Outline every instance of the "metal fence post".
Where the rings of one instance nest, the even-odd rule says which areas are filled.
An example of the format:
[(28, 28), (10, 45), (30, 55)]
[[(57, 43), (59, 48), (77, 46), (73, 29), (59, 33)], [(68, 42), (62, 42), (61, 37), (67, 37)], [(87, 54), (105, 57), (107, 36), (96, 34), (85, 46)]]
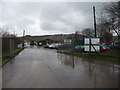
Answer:
[(10, 56), (11, 58), (14, 54), (14, 42), (11, 38), (9, 41), (10, 45)]

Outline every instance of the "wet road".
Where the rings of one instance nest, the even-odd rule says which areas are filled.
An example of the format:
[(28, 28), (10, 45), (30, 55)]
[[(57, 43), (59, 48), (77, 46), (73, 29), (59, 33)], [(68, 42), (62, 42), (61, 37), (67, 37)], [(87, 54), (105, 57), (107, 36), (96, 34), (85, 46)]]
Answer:
[(118, 66), (117, 68), (115, 64), (109, 63), (105, 61), (95, 61), (87, 59), (83, 59), (81, 58), (70, 56), (62, 54), (56, 52), (56, 50), (47, 49), (35, 47), (31, 47), (24, 49), (22, 52), (11, 61), (4, 66), (2, 70), (3, 72), (3, 80), (2, 85), (3, 83), (3, 88), (117, 88), (118, 86), (118, 71), (119, 73)]

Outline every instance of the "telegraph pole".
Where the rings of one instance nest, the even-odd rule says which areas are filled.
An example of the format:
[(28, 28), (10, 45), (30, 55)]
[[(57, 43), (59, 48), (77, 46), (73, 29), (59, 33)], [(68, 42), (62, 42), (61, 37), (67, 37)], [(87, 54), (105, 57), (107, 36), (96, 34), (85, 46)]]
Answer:
[(94, 27), (95, 33), (95, 37), (97, 37), (96, 28), (96, 21), (95, 10), (95, 6), (93, 6), (93, 10), (94, 18)]
[(25, 30), (23, 30), (23, 42), (22, 47), (24, 47), (24, 43), (25, 35)]
[(15, 35), (15, 31), (13, 31), (13, 35)]

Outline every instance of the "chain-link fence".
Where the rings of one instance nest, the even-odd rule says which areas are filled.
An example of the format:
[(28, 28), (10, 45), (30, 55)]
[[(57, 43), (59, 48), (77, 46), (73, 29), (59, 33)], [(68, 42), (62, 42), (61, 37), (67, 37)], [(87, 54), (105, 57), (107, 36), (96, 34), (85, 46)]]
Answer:
[(63, 43), (63, 44), (59, 46), (58, 51), (59, 52), (83, 52), (84, 50), (84, 41), (82, 40), (71, 40), (71, 42), (67, 43)]
[(18, 44), (22, 43), (21, 42), (21, 40), (19, 38), (15, 37), (13, 38), (2, 38), (2, 58), (12, 57), (14, 55), (14, 51), (18, 48)]

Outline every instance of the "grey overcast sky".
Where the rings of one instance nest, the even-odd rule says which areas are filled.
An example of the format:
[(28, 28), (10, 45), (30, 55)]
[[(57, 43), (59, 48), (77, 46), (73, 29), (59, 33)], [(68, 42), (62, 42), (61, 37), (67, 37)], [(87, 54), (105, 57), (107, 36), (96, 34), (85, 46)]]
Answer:
[(3, 2), (1, 3), (0, 4), (0, 12), (2, 12), (2, 14), (0, 14), (0, 25), (1, 27), (6, 29), (12, 33), (15, 31), (18, 36), (21, 36), (23, 30), (26, 30), (26, 34), (29, 35), (43, 35), (67, 33), (72, 33), (76, 31), (77, 30), (81, 31), (82, 30), (85, 28), (93, 28), (93, 17), (92, 6), (96, 6), (96, 14), (97, 18), (99, 18), (101, 9), (104, 5), (109, 4), (109, 2), (70, 2)]

